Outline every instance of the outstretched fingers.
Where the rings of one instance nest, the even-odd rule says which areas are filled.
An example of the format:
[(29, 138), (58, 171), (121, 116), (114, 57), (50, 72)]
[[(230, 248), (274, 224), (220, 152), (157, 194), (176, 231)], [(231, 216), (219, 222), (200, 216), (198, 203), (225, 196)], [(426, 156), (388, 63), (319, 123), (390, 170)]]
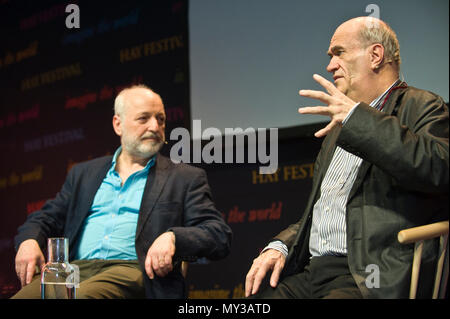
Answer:
[(317, 82), (323, 87), (325, 88), (330, 95), (342, 94), (342, 92), (338, 90), (334, 84), (328, 80), (321, 76), (317, 74), (313, 74), (313, 79)]

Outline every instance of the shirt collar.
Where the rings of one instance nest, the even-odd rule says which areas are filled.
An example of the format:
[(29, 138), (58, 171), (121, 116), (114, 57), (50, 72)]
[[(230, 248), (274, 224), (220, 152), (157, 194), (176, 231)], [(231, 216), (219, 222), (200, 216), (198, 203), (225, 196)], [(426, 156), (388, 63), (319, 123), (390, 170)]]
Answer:
[(387, 95), (390, 90), (401, 82), (400, 79), (397, 79), (388, 89), (377, 98), (370, 103), (370, 106), (377, 108), (378, 108), (381, 100)]
[[(122, 150), (122, 146), (118, 146), (120, 147), (116, 150), (112, 159), (112, 170), (116, 169), (115, 168), (117, 159), (120, 154)], [(149, 160), (146, 165), (141, 171), (147, 171), (155, 164), (156, 154), (149, 159)]]

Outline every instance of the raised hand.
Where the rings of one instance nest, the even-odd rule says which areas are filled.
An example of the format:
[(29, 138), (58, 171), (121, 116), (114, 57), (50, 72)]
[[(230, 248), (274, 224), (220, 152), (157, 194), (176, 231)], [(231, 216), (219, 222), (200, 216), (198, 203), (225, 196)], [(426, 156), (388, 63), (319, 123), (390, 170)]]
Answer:
[(330, 116), (331, 122), (324, 128), (315, 133), (315, 137), (322, 137), (328, 134), (331, 130), (331, 129), (337, 125), (342, 125), (342, 123), (351, 109), (355, 106), (356, 102), (355, 102), (349, 98), (333, 85), (334, 84), (319, 75), (315, 74), (314, 73), (313, 78), (326, 89), (327, 93), (321, 91), (309, 90), (300, 90), (299, 93), (302, 96), (319, 100), (328, 106), (312, 106), (299, 108), (298, 112), (301, 114), (313, 114)]

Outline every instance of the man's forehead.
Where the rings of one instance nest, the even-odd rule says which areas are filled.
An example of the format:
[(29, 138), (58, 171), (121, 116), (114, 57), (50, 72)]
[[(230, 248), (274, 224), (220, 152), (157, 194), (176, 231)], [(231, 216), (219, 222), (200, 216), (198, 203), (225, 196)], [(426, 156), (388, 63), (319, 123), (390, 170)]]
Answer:
[(359, 45), (358, 28), (348, 28), (347, 26), (341, 25), (335, 32), (332, 37), (330, 41), (329, 47), (329, 51), (328, 52), (332, 51), (333, 48), (347, 48), (357, 46)]
[(345, 41), (340, 34), (336, 34), (336, 32), (331, 39), (327, 53), (329, 55), (335, 51), (340, 49), (344, 49), (346, 46), (347, 41)]
[(151, 112), (160, 112), (164, 113), (164, 106), (161, 99), (159, 95), (155, 93), (150, 90), (143, 88), (133, 88), (126, 91), (124, 96), (126, 103), (125, 101), (126, 108), (125, 112), (138, 113), (149, 112), (151, 107)]
[(162, 101), (159, 95), (148, 89), (142, 88), (133, 88), (128, 90), (125, 92), (125, 99), (128, 99), (132, 101), (143, 103), (158, 104), (162, 104)]
[(153, 98), (153, 97), (157, 95), (152, 91), (148, 89), (139, 87), (134, 87), (136, 88), (130, 88), (123, 92), (128, 97), (132, 97), (132, 96)]

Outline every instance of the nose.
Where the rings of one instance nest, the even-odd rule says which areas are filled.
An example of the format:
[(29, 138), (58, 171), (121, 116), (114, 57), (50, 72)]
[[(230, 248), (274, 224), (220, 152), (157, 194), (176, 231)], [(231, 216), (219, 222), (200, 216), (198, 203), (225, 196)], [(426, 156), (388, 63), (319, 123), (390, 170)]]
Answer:
[(154, 116), (153, 116), (149, 119), (148, 124), (148, 130), (153, 132), (157, 132), (159, 130), (160, 126), (158, 121), (156, 117)]
[(326, 69), (328, 73), (334, 73), (338, 68), (339, 70), (339, 65), (336, 61), (335, 57), (332, 57), (330, 60), (330, 61)]

